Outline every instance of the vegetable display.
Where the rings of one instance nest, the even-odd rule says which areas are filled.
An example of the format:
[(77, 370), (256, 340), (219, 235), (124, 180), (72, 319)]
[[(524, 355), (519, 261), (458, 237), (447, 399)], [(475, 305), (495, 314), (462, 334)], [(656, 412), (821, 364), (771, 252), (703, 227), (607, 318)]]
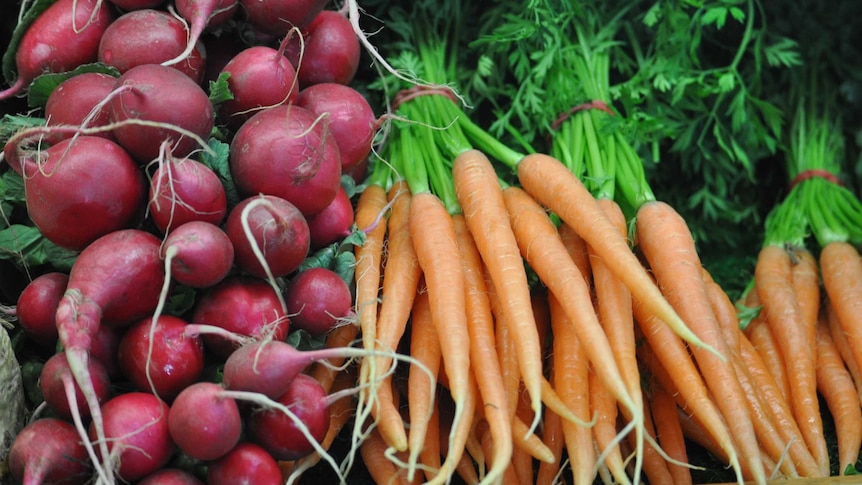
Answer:
[(829, 10), (805, 0), (783, 10), (757, 0), (528, 2), (252, 0), (31, 0), (4, 21), (0, 121), (0, 384), (0, 484), (233, 483), (623, 484), (752, 483), (858, 474), (862, 467), (862, 255), (858, 99), (862, 70), (839, 60), (855, 58), (851, 30), (839, 21), (860, 13), (843, 2)]

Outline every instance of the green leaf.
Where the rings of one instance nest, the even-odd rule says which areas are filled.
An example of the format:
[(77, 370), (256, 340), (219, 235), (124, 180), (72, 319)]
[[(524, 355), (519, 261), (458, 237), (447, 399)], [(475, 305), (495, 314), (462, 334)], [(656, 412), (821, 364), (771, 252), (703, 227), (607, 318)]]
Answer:
[(322, 337), (315, 337), (305, 330), (301, 329), (297, 329), (290, 332), (285, 340), (288, 344), (297, 349), (303, 351), (319, 349), (325, 347), (325, 339)]
[(741, 9), (739, 7), (733, 6), (729, 8), (730, 15), (737, 21), (741, 23), (744, 22), (745, 18), (745, 12)]
[(798, 48), (798, 44), (792, 39), (785, 37), (781, 37), (778, 41), (772, 44), (765, 46), (764, 53), (768, 65), (772, 67), (792, 67), (802, 65), (802, 60)]
[[(10, 41), (3, 55), (2, 62), (3, 75), (7, 82), (14, 82), (17, 70), (16, 61), (16, 54), (21, 40), (26, 31), (36, 18), (58, 0), (36, 0), (23, 15), (13, 31)], [(9, 15), (7, 4), (5, 15)]]
[(50, 264), (59, 270), (69, 270), (77, 255), (76, 252), (58, 247), (46, 239), (36, 227), (19, 224), (14, 224), (0, 231), (0, 259), (8, 260), (20, 267)]
[(735, 88), (736, 84), (735, 80), (736, 80), (735, 76), (733, 72), (724, 72), (718, 79), (718, 87), (720, 92), (727, 92), (731, 91)]
[(215, 81), (209, 81), (209, 100), (214, 107), (218, 107), (223, 102), (234, 99), (233, 95), (229, 88), (228, 81), (230, 74), (229, 72), (222, 72)]
[(176, 285), (169, 296), (168, 300), (165, 307), (164, 313), (169, 315), (178, 316), (182, 316), (191, 310), (194, 306), (196, 299), (196, 292), (194, 288), (182, 285)]
[(15, 204), (20, 204), (22, 205), (26, 203), (23, 177), (16, 172), (9, 170), (0, 175), (0, 200)]
[(712, 25), (714, 24), (720, 30), (725, 24), (728, 13), (728, 9), (725, 7), (713, 7), (706, 10), (701, 18), (701, 24), (705, 26)]
[(212, 152), (202, 151), (201, 162), (213, 170), (217, 175), (225, 190), (228, 206), (230, 208), (234, 207), (241, 199), (230, 172), (229, 161), (229, 156), (230, 146), (226, 143), (212, 138), (207, 142)]
[(100, 73), (109, 75), (116, 78), (120, 76), (119, 70), (111, 66), (106, 65), (102, 63), (93, 63), (81, 65), (71, 71), (60, 73), (48, 73), (38, 76), (30, 85), (27, 95), (28, 99), (28, 106), (32, 108), (44, 108), (50, 95), (58, 85), (74, 76), (85, 73)]
[(0, 120), (0, 141), (4, 146), (19, 130), (45, 125), (46, 120), (42, 118), (19, 115), (5, 114)]

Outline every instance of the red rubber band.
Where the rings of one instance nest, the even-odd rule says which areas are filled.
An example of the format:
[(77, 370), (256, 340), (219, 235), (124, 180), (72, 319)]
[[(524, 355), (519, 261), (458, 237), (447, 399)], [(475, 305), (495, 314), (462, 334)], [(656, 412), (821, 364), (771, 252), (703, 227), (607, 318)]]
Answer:
[(451, 88), (444, 86), (436, 86), (418, 85), (398, 92), (393, 99), (392, 111), (396, 111), (400, 105), (417, 97), (424, 95), (441, 95), (446, 97), (456, 104), (459, 102), (457, 97)]
[(611, 115), (615, 115), (614, 111), (602, 100), (594, 100), (573, 107), (559, 116), (551, 125), (552, 130), (556, 131), (563, 122), (577, 112), (590, 109), (597, 109), (605, 112)]
[(811, 170), (806, 170), (797, 175), (789, 184), (789, 189), (793, 189), (798, 184), (806, 180), (817, 177), (822, 178), (835, 184), (840, 186), (844, 185), (836, 175), (826, 170), (820, 169), (809, 169)]

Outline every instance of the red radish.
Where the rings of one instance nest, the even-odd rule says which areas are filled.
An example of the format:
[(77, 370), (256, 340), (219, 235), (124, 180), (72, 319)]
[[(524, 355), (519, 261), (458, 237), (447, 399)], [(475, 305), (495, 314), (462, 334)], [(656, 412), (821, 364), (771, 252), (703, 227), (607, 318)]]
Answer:
[(49, 272), (36, 277), (23, 289), (18, 298), (16, 306), (16, 312), (18, 323), (28, 337), (41, 346), (55, 346), (58, 337), (55, 321), (55, 313), (60, 300), (65, 292), (69, 278), (67, 274), (59, 272)]
[(164, 65), (173, 65), (184, 60), (191, 55), (205, 29), (218, 27), (230, 20), (238, 9), (238, 0), (175, 0), (175, 7), (177, 11), (189, 24), (188, 38), (186, 48), (174, 58), (162, 63)]
[(346, 170), (344, 174), (350, 176), (356, 184), (363, 182), (367, 176), (368, 172), (369, 157), (367, 157), (354, 167), (350, 169)]
[(171, 141), (171, 153), (175, 156), (181, 158), (200, 148), (210, 134), (214, 124), (213, 109), (206, 92), (190, 78), (175, 69), (155, 64), (145, 64), (128, 69), (117, 81), (116, 87), (124, 90), (110, 101), (112, 120), (116, 122), (127, 120), (140, 120), (158, 123), (158, 127), (128, 124), (114, 128), (114, 135), (120, 145), (127, 149), (132, 156), (140, 162), (148, 162), (158, 157), (163, 140)]
[[(100, 42), (98, 50), (98, 60), (119, 70), (121, 74), (136, 66), (147, 64), (159, 64), (175, 57), (186, 49), (188, 31), (183, 21), (165, 11), (152, 9), (141, 9), (127, 12), (115, 20), (106, 30)], [(206, 59), (202, 44), (192, 44), (195, 48), (192, 53), (171, 67), (181, 72), (198, 84), (203, 80)]]
[[(30, 218), (48, 240), (61, 247), (78, 250), (82, 249), (96, 239), (115, 230), (130, 227), (141, 215), (145, 198), (145, 179), (137, 164), (122, 147), (105, 138), (85, 135), (64, 140), (43, 151), (26, 154), (23, 163), (27, 208)], [(36, 157), (40, 160), (37, 166)]]
[(97, 360), (106, 368), (109, 378), (114, 379), (122, 377), (118, 359), (118, 351), (119, 343), (126, 328), (115, 328), (108, 325), (100, 325), (92, 339), (90, 354), (91, 359)]
[(304, 329), (314, 336), (321, 336), (327, 333), (340, 323), (344, 323), (345, 319), (352, 314), (352, 295), (347, 283), (335, 272), (326, 268), (318, 267), (305, 270), (292, 277), (285, 290), (285, 300), (292, 324), (294, 328)]
[(302, 29), (311, 22), (316, 15), (321, 12), (327, 3), (327, 0), (239, 0), (244, 9), (248, 22), (257, 30), (280, 37), (285, 35), (294, 27)]
[(267, 485), (280, 485), (284, 483), (282, 471), (274, 457), (256, 443), (244, 442), (236, 445), (228, 454), (209, 464), (207, 472), (207, 485), (229, 485), (244, 484)]
[(97, 57), (98, 45), (103, 34), (114, 18), (110, 5), (100, 0), (58, 0), (40, 14), (28, 28), (22, 38), (15, 55), (18, 77), (12, 86), (0, 92), (0, 100), (7, 99), (25, 90), (32, 80), (46, 72), (63, 72), (71, 70), (82, 64), (94, 62)]
[(351, 201), (343, 187), (341, 187), (332, 202), (323, 210), (308, 220), (312, 251), (319, 249), (341, 240), (350, 235), (354, 224), (354, 209)]
[(214, 460), (223, 456), (236, 446), (239, 441), (242, 430), (242, 420), (237, 403), (232, 399), (221, 395), (223, 388), (216, 383), (202, 381), (189, 386), (178, 395), (172, 404), (168, 418), (169, 431), (175, 443), (189, 457), (200, 460)]
[(203, 288), (215, 285), (224, 279), (229, 273), (233, 265), (234, 257), (234, 247), (226, 233), (216, 225), (201, 221), (192, 221), (179, 226), (168, 235), (163, 246), (162, 255), (166, 260), (170, 258), (170, 275), (176, 282), (195, 288)]
[(88, 482), (92, 475), (87, 453), (74, 426), (68, 422), (55, 418), (41, 418), (30, 423), (19, 432), (12, 444), (8, 456), (8, 468), (15, 483), (29, 484), (81, 485)]
[[(168, 428), (168, 420), (169, 406), (153, 394), (141, 392), (127, 392), (116, 396), (105, 403), (102, 408), (105, 430), (108, 441), (108, 447), (111, 453), (118, 455), (118, 468), (116, 472), (120, 479), (127, 481), (133, 481), (144, 477), (162, 468), (171, 457), (174, 447)], [(90, 439), (96, 438), (92, 422), (90, 428)]]
[[(230, 276), (220, 283), (203, 291), (200, 296), (191, 320), (193, 324), (214, 326), (243, 336), (259, 339), (269, 336), (275, 340), (283, 340), (287, 336), (289, 325), (280, 297), (268, 283), (256, 278), (240, 276)], [(217, 356), (225, 358), (234, 351), (234, 343), (219, 335), (203, 334), (205, 345)]]
[[(250, 439), (260, 445), (278, 460), (294, 460), (314, 452), (314, 447), (294, 420), (279, 409), (258, 409), (247, 419)], [(286, 392), (275, 401), (286, 407), (303, 423), (311, 437), (319, 443), (323, 438), (328, 430), (330, 418), (329, 407), (325, 390), (317, 380), (305, 374), (299, 374), (291, 382)]]
[(347, 17), (339, 11), (324, 10), (317, 15), (303, 32), (301, 44), (298, 38), (291, 42), (287, 56), (296, 68), (301, 87), (305, 88), (320, 83), (335, 83), (347, 85), (352, 81), (358, 69), (361, 52), (359, 41)]
[(238, 129), (231, 144), (229, 161), (232, 176), (239, 190), (247, 196), (263, 194), (281, 197), (296, 206), (307, 218), (323, 210), (334, 199), (340, 185), (341, 165), (337, 144), (329, 129), (325, 116), (322, 120), (306, 109), (293, 105), (282, 105), (256, 113)]
[[(112, 91), (117, 79), (104, 73), (89, 72), (74, 76), (60, 83), (49, 95), (45, 108), (45, 116), (48, 126), (67, 125), (93, 127), (104, 126), (110, 123), (110, 118), (107, 106), (102, 106), (97, 112), (91, 113)], [(59, 133), (45, 138), (52, 143), (73, 135), (69, 133)], [(111, 139), (114, 137), (109, 131), (95, 135)]]
[(194, 475), (181, 469), (175, 468), (163, 468), (137, 482), (137, 485), (206, 485), (199, 479)]
[(163, 4), (166, 0), (108, 0), (123, 11), (128, 11), (145, 9), (156, 8)]
[[(86, 406), (86, 401), (82, 392), (75, 382), (65, 354), (61, 352), (53, 355), (45, 362), (40, 374), (39, 385), (45, 401), (62, 419), (71, 420), (74, 416), (67, 397), (74, 396), (78, 413), (82, 420), (89, 418), (89, 410)], [(110, 379), (104, 366), (97, 359), (90, 359), (88, 363), (88, 371), (91, 377), (98, 400), (101, 403), (108, 399), (110, 392)]]
[(297, 104), (318, 116), (326, 114), (330, 131), (338, 146), (343, 171), (349, 171), (368, 158), (377, 126), (377, 119), (367, 99), (352, 87), (334, 83), (322, 83), (312, 85), (300, 91)]
[(295, 102), (299, 92), (299, 88), (294, 67), (284, 55), (282, 51), (266, 46), (259, 45), (246, 48), (238, 53), (228, 61), (220, 72), (231, 74), (227, 81), (233, 98), (221, 104), (219, 116), (231, 126), (237, 128), (254, 114), (264, 108)]
[(189, 158), (174, 159), (169, 153), (165, 160), (154, 173), (150, 184), (148, 209), (152, 219), (157, 228), (164, 233), (169, 233), (171, 229), (192, 221), (202, 221), (214, 224), (220, 224), (227, 213), (227, 199), (224, 187), (215, 172), (205, 164)]
[(154, 323), (152, 316), (144, 319), (130, 327), (123, 335), (118, 348), (118, 360), (124, 376), (139, 390), (154, 393), (170, 403), (181, 391), (199, 380), (204, 370), (204, 346), (201, 337), (189, 336), (184, 333), (188, 323), (180, 318), (169, 315), (161, 315)]
[(225, 224), (225, 231), (233, 244), (237, 266), (250, 274), (259, 278), (267, 278), (267, 273), (254, 251), (259, 251), (273, 277), (284, 276), (296, 270), (307, 256), (310, 248), (310, 238), (309, 227), (303, 214), (291, 203), (278, 197), (262, 195), (245, 199), (232, 209)]

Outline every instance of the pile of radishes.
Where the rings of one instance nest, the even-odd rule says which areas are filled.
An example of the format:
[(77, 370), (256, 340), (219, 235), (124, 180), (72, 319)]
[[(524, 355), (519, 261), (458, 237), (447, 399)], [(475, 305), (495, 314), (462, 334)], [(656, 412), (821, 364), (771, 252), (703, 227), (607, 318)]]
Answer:
[(57, 0), (34, 17), (16, 47), (17, 79), (0, 96), (0, 100), (38, 90), (48, 97), (25, 116), (44, 120), (5, 139), (0, 175), (22, 179), (27, 222), (52, 244), (76, 255), (70, 271), (54, 270), (35, 275), (11, 312), (25, 335), (46, 355), (39, 385), (45, 401), (17, 437), (8, 455), (9, 468), (17, 483), (257, 483), (284, 483), (280, 461), (295, 460), (312, 453), (329, 428), (329, 404), (336, 398), (305, 372), (311, 363), (335, 356), (360, 357), (356, 349), (298, 350), (284, 342), (299, 330), (319, 344), (335, 325), (352, 324), (351, 276), (313, 256), (324, 251), (349, 253), (345, 238), (355, 233), (350, 188), (363, 177), (378, 122), (368, 101), (350, 85), (359, 65), (360, 45), (344, 11), (327, 10), (323, 0)]

